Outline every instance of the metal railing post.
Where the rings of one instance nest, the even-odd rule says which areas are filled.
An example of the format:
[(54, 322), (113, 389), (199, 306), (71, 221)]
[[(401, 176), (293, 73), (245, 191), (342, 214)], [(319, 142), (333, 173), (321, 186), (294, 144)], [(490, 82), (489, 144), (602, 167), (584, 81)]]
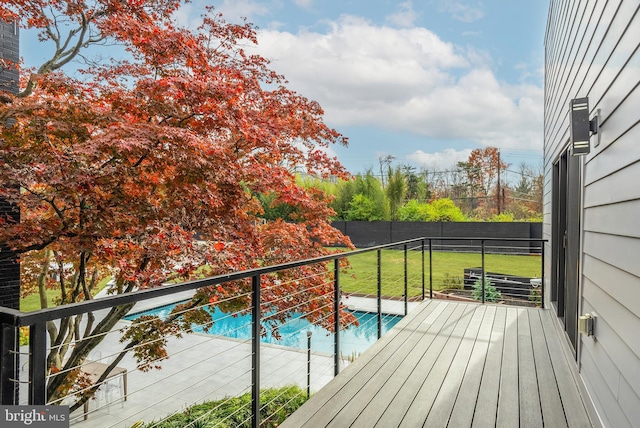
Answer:
[(433, 266), (432, 255), (433, 257), (432, 248), (432, 240), (430, 237), (429, 242), (429, 293), (430, 299), (433, 299)]
[(481, 248), (482, 268), (481, 266), (482, 272), (482, 276), (481, 280), (482, 282), (481, 286), (482, 292), (482, 302), (484, 305), (485, 301), (485, 277), (486, 279), (485, 272), (485, 243), (484, 239), (482, 240), (481, 241)]
[(544, 309), (545, 307), (545, 299), (544, 301), (545, 293), (545, 242), (541, 240), (541, 264), (542, 264), (541, 268), (541, 272), (542, 276), (541, 277), (541, 308)]
[(339, 259), (334, 259), (334, 376), (338, 376), (340, 369), (339, 365), (340, 349), (340, 341), (339, 337), (340, 325), (340, 297), (339, 274)]
[(260, 428), (260, 340), (261, 326), (260, 322), (261, 314), (260, 306), (261, 284), (260, 275), (254, 275), (252, 278), (252, 428)]
[(18, 343), (19, 329), (16, 325), (2, 324), (0, 332), (0, 344), (1, 348), (0, 361), (0, 392), (2, 405), (12, 405), (17, 404), (17, 399), (19, 391), (18, 374), (19, 374), (18, 363)]
[(404, 244), (404, 315), (406, 316), (408, 313), (408, 261), (407, 244)]
[(382, 283), (381, 270), (381, 251), (379, 248), (377, 251), (377, 321), (378, 339), (382, 338), (382, 302), (381, 295), (382, 297), (381, 288)]
[(424, 238), (421, 242), (421, 282), (422, 296), (422, 300), (426, 299), (425, 298), (425, 256), (424, 258), (425, 243)]
[(306, 332), (307, 336), (307, 399), (311, 398), (310, 397), (311, 389), (311, 342), (312, 332), (313, 331), (309, 330)]
[(46, 350), (46, 326), (45, 322), (39, 322), (30, 326), (29, 361), (29, 404), (34, 405), (46, 405), (46, 363), (47, 359)]

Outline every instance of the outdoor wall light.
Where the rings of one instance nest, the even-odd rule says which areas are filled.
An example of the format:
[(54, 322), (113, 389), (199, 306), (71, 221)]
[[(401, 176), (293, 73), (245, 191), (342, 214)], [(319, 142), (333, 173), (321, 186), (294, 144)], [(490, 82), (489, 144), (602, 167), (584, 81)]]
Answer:
[(588, 97), (578, 98), (570, 100), (570, 111), (571, 121), (570, 134), (572, 150), (572, 155), (576, 156), (589, 154), (590, 150), (590, 145), (589, 143), (591, 135), (598, 133), (598, 114), (591, 121), (589, 118), (589, 108)]
[(592, 336), (594, 333), (595, 315), (591, 313), (588, 313), (578, 317), (578, 333), (588, 336)]

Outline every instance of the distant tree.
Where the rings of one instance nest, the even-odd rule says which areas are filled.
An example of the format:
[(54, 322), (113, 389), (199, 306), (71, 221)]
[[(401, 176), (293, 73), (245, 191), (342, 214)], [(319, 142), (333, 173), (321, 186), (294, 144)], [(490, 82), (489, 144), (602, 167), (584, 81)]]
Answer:
[(389, 167), (388, 172), (387, 184), (385, 191), (389, 203), (391, 220), (397, 220), (397, 212), (399, 207), (403, 204), (406, 191), (405, 177), (400, 167), (393, 168)]
[(361, 194), (354, 195), (349, 207), (346, 217), (347, 220), (352, 221), (367, 221), (384, 220), (376, 208), (376, 203), (368, 196)]
[(494, 147), (487, 147), (483, 149), (473, 149), (466, 163), (471, 174), (469, 178), (470, 183), (475, 189), (479, 189), (484, 196), (487, 196), (494, 192), (499, 169), (504, 170), (509, 166), (500, 159), (499, 150)]
[(355, 179), (351, 179), (347, 180), (339, 180), (335, 189), (335, 197), (330, 206), (335, 210), (337, 219), (346, 219), (350, 204), (356, 192), (356, 186)]
[(520, 176), (517, 184), (513, 188), (513, 196), (519, 198), (528, 198), (528, 197), (532, 190), (532, 184), (533, 172), (531, 167), (524, 162), (519, 165), (518, 172)]
[(508, 193), (506, 211), (512, 214), (515, 220), (536, 220), (541, 219), (542, 213), (542, 204), (543, 176), (531, 166), (523, 162), (519, 166), (518, 172), (520, 176), (517, 183)]
[[(464, 172), (465, 179), (463, 182), (465, 192), (467, 193), (466, 198), (475, 198), (472, 209), (483, 216), (490, 215), (495, 211), (494, 207), (500, 202), (497, 198), (502, 198), (502, 191), (496, 187), (499, 172), (506, 169), (509, 166), (501, 160), (498, 149), (494, 147), (487, 147), (483, 149), (475, 149), (471, 152), (467, 161), (458, 163), (458, 167)], [(495, 204), (491, 200), (496, 199)]]
[(387, 172), (391, 166), (391, 164), (395, 158), (395, 157), (391, 155), (387, 155), (385, 156), (381, 156), (378, 158), (379, 164), (379, 168), (380, 178), (382, 185), (383, 188), (387, 187), (386, 186), (385, 180), (385, 176)]
[(544, 176), (542, 173), (538, 172), (534, 177), (532, 181), (532, 187), (530, 195), (531, 204), (530, 207), (536, 214), (538, 216), (542, 217), (543, 202), (544, 186)]
[(373, 217), (369, 220), (390, 220), (390, 211), (389, 202), (379, 179), (375, 176), (371, 170), (367, 170), (365, 174), (358, 174), (355, 179), (355, 193), (367, 196), (374, 203), (374, 208)]
[(427, 201), (429, 198), (429, 187), (424, 174), (416, 173), (415, 167), (408, 165), (402, 165), (401, 167), (405, 178), (406, 190), (405, 199), (408, 200), (415, 199), (423, 201)]

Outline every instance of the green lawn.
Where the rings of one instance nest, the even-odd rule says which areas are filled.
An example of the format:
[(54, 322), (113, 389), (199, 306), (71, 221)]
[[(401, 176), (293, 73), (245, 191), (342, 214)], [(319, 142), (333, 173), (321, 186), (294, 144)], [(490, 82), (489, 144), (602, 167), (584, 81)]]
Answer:
[[(480, 268), (482, 263), (480, 253), (433, 252), (433, 290), (462, 287), (464, 268)], [(348, 271), (341, 273), (340, 283), (344, 292), (350, 293), (377, 294), (377, 252), (373, 251), (348, 257), (351, 267)], [(485, 271), (529, 277), (541, 277), (541, 257), (533, 255), (506, 255), (486, 254), (485, 259)], [(386, 296), (402, 296), (404, 292), (404, 252), (400, 250), (382, 250), (381, 254), (382, 264), (382, 294)], [(408, 251), (407, 261), (408, 269), (408, 296), (421, 296), (422, 278), (422, 254), (418, 251)], [(425, 286), (427, 294), (429, 287), (429, 254), (425, 252)]]
[[(41, 309), (39, 293), (35, 293), (20, 299), (20, 310), (24, 312), (30, 312), (35, 311)], [(48, 303), (49, 308), (55, 307), (54, 301), (57, 300), (59, 301), (61, 293), (59, 289), (50, 289), (46, 290)], [(93, 296), (99, 292), (105, 287), (110, 278), (105, 278), (99, 282), (95, 290), (93, 290)]]
[[(433, 252), (433, 290), (462, 287), (464, 268), (481, 268), (481, 258), (480, 253)], [(351, 266), (348, 270), (341, 272), (340, 283), (344, 292), (376, 295), (377, 291), (377, 251), (369, 252), (348, 257)], [(541, 277), (541, 257), (537, 255), (508, 255), (486, 254), (485, 259), (485, 271), (528, 277)], [(404, 252), (400, 250), (382, 250), (382, 295), (401, 297), (404, 293)], [(422, 256), (420, 251), (408, 251), (408, 296), (420, 296), (422, 291)], [(40, 309), (39, 298), (35, 293), (21, 300), (21, 310), (27, 312)], [(427, 294), (429, 287), (429, 254), (425, 252), (425, 287)], [(51, 308), (53, 299), (59, 296), (59, 290), (47, 290)], [(104, 279), (97, 288), (96, 293), (105, 286), (108, 279)], [(337, 252), (345, 249), (336, 249)]]
[[(24, 312), (30, 312), (35, 311), (41, 309), (39, 293), (35, 293), (20, 299), (20, 310)], [(58, 300), (60, 296), (60, 290), (47, 290), (47, 298), (49, 307), (55, 307), (54, 301), (57, 297)]]

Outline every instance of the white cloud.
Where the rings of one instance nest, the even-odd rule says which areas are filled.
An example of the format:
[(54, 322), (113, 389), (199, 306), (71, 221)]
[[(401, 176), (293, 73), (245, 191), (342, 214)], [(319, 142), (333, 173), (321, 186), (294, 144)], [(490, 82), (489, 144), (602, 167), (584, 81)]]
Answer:
[(440, 0), (439, 6), (439, 10), (443, 12), (448, 13), (455, 19), (464, 22), (470, 23), (480, 19), (485, 15), (480, 3), (477, 7), (468, 5), (456, 0)]
[(492, 61), (489, 55), (470, 48), (462, 49), (444, 41), (426, 28), (399, 29), (375, 25), (361, 18), (344, 16), (335, 22), (330, 22), (327, 33), (301, 31), (296, 34), (271, 30), (261, 31), (259, 37), (261, 54), (273, 60), (272, 67), (290, 80), (289, 87), (312, 99), (319, 101), (325, 110), (327, 122), (332, 126), (365, 126), (403, 132), (444, 140), (469, 140), (477, 144), (506, 148), (539, 149), (541, 145), (543, 91), (541, 87), (525, 83), (513, 84), (498, 81), (491, 70)]
[(294, 0), (294, 2), (297, 6), (302, 8), (305, 9), (311, 9), (313, 5), (314, 0)]
[(249, 22), (253, 21), (251, 17), (268, 15), (271, 11), (273, 2), (271, 1), (243, 0), (223, 0), (218, 4), (216, 4), (216, 10), (222, 13), (225, 18), (238, 17), (248, 18)]
[(423, 168), (431, 170), (442, 170), (456, 165), (460, 161), (467, 161), (472, 150), (470, 149), (457, 150), (451, 149), (446, 149), (440, 152), (428, 153), (421, 150), (418, 150), (407, 156), (409, 160)]
[(413, 6), (411, 1), (406, 1), (398, 5), (398, 11), (386, 17), (386, 21), (389, 23), (399, 27), (409, 28), (414, 26), (415, 21), (419, 18), (419, 14), (413, 10)]

